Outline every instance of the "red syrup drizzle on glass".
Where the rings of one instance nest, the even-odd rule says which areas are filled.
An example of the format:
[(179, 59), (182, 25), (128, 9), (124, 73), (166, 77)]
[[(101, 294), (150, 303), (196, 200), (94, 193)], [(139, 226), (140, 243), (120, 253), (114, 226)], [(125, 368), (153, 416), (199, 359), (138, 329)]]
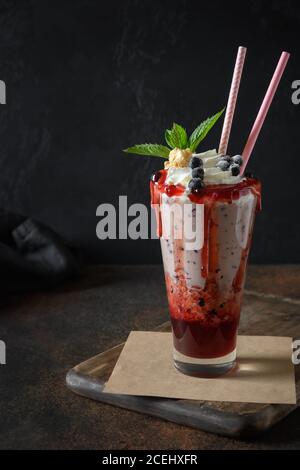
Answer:
[[(242, 250), (240, 263), (233, 281), (230, 295), (225, 301), (219, 289), (217, 276), (218, 270), (218, 226), (211, 216), (213, 210), (217, 202), (228, 204), (251, 192), (257, 197), (256, 211), (261, 210), (261, 187), (259, 181), (248, 177), (239, 183), (232, 185), (213, 185), (207, 186), (196, 193), (190, 193), (189, 198), (193, 203), (204, 204), (204, 242), (201, 252), (201, 276), (206, 279), (204, 289), (198, 286), (188, 287), (186, 282), (184, 270), (184, 253), (182, 241), (178, 240), (174, 243), (174, 256), (176, 260), (176, 277), (174, 281), (166, 271), (166, 282), (170, 313), (174, 335), (174, 346), (181, 353), (188, 356), (203, 358), (221, 357), (233, 351), (236, 346), (236, 334), (239, 321), (242, 291), (247, 260), (251, 239), (251, 232), (249, 236), (247, 246)], [(162, 228), (160, 208), (162, 193), (166, 194), (170, 197), (183, 195), (185, 188), (180, 185), (166, 185), (167, 170), (161, 170), (159, 180), (150, 183), (151, 197), (151, 203), (156, 212), (158, 232), (158, 236), (162, 237)]]

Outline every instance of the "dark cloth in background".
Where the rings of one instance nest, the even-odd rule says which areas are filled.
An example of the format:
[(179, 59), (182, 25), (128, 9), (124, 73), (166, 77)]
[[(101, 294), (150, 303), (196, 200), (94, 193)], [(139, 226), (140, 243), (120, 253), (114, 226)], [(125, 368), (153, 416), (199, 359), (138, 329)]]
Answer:
[(80, 268), (78, 260), (69, 248), (67, 248), (62, 240), (53, 230), (38, 222), (20, 215), (8, 213), (0, 209), (0, 292), (13, 293), (30, 291), (54, 286), (74, 276), (79, 274)]

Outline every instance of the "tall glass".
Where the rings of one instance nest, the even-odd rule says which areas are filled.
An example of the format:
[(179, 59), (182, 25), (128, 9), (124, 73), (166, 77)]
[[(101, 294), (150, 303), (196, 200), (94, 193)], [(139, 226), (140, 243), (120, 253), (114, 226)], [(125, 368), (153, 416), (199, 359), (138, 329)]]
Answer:
[[(160, 237), (170, 315), (173, 333), (173, 355), (176, 368), (185, 374), (208, 377), (222, 375), (234, 367), (236, 358), (236, 344), (247, 261), (250, 247), (254, 220), (256, 212), (260, 207), (260, 183), (256, 180), (248, 178), (237, 184), (207, 186), (196, 194), (187, 195), (179, 188), (164, 185), (165, 176), (163, 170), (155, 181), (151, 182), (152, 203), (156, 210), (158, 230)], [(191, 238), (184, 227), (192, 222), (196, 243), (191, 243)], [(175, 204), (177, 210), (171, 210)]]

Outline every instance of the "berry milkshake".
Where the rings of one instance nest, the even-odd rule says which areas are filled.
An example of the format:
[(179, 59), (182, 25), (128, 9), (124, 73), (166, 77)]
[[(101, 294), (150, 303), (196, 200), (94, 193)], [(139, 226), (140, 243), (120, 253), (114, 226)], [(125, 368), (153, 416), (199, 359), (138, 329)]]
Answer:
[[(175, 149), (165, 164), (165, 169), (156, 173), (151, 182), (151, 202), (156, 211), (158, 232), (161, 242), (169, 308), (173, 332), (175, 366), (182, 372), (193, 375), (210, 376), (222, 374), (231, 369), (235, 363), (237, 330), (239, 322), (246, 266), (251, 240), (255, 212), (260, 209), (260, 184), (256, 179), (239, 176), (242, 157), (238, 155), (232, 157), (220, 155), (214, 150), (198, 154)], [(202, 232), (202, 244), (195, 249), (188, 248), (183, 229), (181, 238), (172, 233), (164, 234), (164, 223), (170, 212), (166, 208), (173, 205), (184, 207), (190, 204), (192, 221), (196, 230)], [(184, 212), (177, 211), (172, 223), (176, 227), (184, 225)], [(203, 217), (197, 219), (197, 205), (203, 206)]]
[(161, 245), (170, 317), (172, 325), (174, 349), (173, 356), (175, 366), (182, 372), (190, 375), (211, 377), (226, 373), (235, 365), (237, 332), (239, 321), (246, 267), (255, 215), (260, 208), (260, 183), (255, 179), (242, 176), (241, 169), (243, 158), (239, 155), (232, 156), (213, 150), (197, 153), (197, 149), (199, 145), (219, 119), (224, 109), (199, 124), (189, 136), (184, 128), (175, 122), (172, 128), (165, 131), (165, 139), (168, 146), (156, 144), (144, 144), (136, 145), (125, 150), (129, 153), (165, 157), (164, 168), (158, 171), (152, 176), (150, 184), (152, 206), (156, 212), (157, 230)]

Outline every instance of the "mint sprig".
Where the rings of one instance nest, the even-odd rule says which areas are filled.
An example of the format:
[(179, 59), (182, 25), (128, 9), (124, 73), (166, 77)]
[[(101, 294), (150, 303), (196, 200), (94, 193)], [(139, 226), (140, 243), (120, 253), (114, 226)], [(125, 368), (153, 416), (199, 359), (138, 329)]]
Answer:
[(165, 131), (165, 139), (168, 146), (157, 144), (150, 144), (150, 143), (135, 145), (123, 150), (124, 152), (129, 153), (148, 156), (154, 156), (168, 159), (170, 151), (175, 148), (184, 149), (188, 148), (194, 153), (199, 145), (216, 123), (225, 110), (224, 107), (221, 111), (203, 121), (192, 133), (188, 139), (188, 137), (185, 128), (174, 122), (172, 128)]
[(194, 130), (189, 139), (189, 147), (192, 152), (194, 152), (200, 143), (206, 136), (211, 129), (223, 113), (225, 109), (224, 107), (223, 109), (214, 115), (208, 118), (204, 121)]
[(148, 156), (153, 156), (165, 158), (167, 159), (169, 155), (170, 151), (171, 150), (167, 147), (163, 145), (157, 144), (139, 144), (134, 146), (133, 146), (123, 150), (124, 152), (129, 153)]
[(172, 129), (167, 129), (165, 132), (165, 139), (168, 145), (172, 148), (178, 148), (183, 149), (187, 148), (188, 144), (188, 139), (186, 131), (181, 125), (174, 123)]

